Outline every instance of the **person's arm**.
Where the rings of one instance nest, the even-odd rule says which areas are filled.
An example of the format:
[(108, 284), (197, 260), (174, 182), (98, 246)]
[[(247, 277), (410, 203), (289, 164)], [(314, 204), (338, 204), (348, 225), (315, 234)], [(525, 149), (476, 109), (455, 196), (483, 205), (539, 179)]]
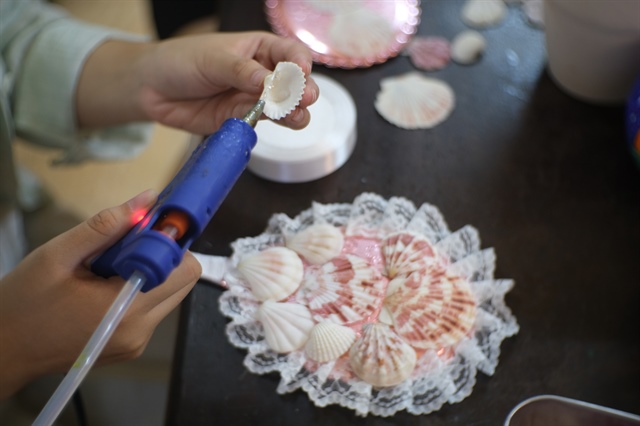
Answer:
[[(46, 374), (67, 372), (93, 333), (124, 284), (120, 277), (105, 279), (94, 275), (89, 268), (88, 261), (114, 243), (130, 229), (134, 213), (151, 206), (156, 200), (156, 192), (148, 191), (123, 204), (103, 211), (67, 232), (55, 238), (29, 254), (22, 263), (0, 281), (0, 400), (7, 398), (32, 380)], [(179, 304), (197, 282), (201, 272), (200, 263), (187, 251), (183, 260), (164, 283), (146, 293), (139, 293), (100, 356), (97, 365), (135, 358), (142, 353), (158, 323)]]
[(76, 108), (79, 126), (90, 128), (116, 124), (129, 121), (151, 120), (199, 134), (213, 133), (226, 118), (243, 116), (256, 102), (263, 89), (263, 79), (282, 61), (294, 62), (301, 66), (307, 78), (307, 85), (300, 106), (280, 122), (296, 130), (307, 125), (311, 117), (307, 109), (318, 97), (318, 87), (309, 76), (312, 65), (311, 53), (300, 43), (264, 32), (246, 33), (220, 33), (172, 39), (153, 43), (138, 43), (115, 40), (105, 42), (90, 55), (79, 79)]

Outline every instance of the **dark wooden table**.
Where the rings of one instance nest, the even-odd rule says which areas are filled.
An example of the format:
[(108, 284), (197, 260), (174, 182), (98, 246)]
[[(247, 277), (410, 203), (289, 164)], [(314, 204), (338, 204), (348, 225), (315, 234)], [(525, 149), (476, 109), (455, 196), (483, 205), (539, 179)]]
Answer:
[[(432, 130), (406, 131), (393, 126), (379, 116), (373, 106), (380, 79), (413, 70), (408, 58), (401, 56), (367, 69), (341, 70), (317, 66), (313, 69), (342, 83), (356, 100), (358, 115), (358, 141), (351, 158), (341, 169), (320, 180), (302, 184), (281, 184), (267, 181), (245, 171), (193, 250), (216, 255), (230, 255), (230, 243), (239, 237), (260, 235), (272, 214), (282, 212), (293, 217), (316, 201), (324, 203), (349, 202), (365, 190), (387, 197), (404, 196), (418, 205), (427, 202), (438, 207), (453, 231), (468, 223), (479, 229), (483, 247), (494, 247), (497, 255), (496, 278), (513, 278), (517, 284), (505, 299), (520, 323), (520, 334), (503, 341), (499, 364), (492, 378), (479, 373), (473, 393), (463, 401), (422, 417), (400, 412), (392, 418), (357, 417), (353, 411), (337, 406), (315, 407), (301, 390), (283, 396), (276, 393), (279, 375), (258, 376), (247, 372), (242, 363), (247, 352), (230, 346), (224, 333), (226, 321), (217, 308), (222, 290), (201, 281), (182, 305), (167, 418), (169, 425), (391, 425), (500, 425), (518, 402), (541, 393), (559, 395), (634, 413), (640, 413), (640, 175), (624, 140), (624, 108), (595, 106), (577, 101), (559, 90), (545, 70), (544, 33), (527, 25), (520, 10), (512, 7), (508, 19), (498, 27), (483, 31), (489, 46), (483, 59), (474, 66), (450, 65), (441, 71), (428, 74), (448, 81), (457, 95), (457, 107), (449, 119)], [(420, 34), (452, 37), (466, 28), (457, 16), (463, 1), (423, 1)], [(269, 29), (260, 0), (223, 2), (221, 14), (223, 31)]]

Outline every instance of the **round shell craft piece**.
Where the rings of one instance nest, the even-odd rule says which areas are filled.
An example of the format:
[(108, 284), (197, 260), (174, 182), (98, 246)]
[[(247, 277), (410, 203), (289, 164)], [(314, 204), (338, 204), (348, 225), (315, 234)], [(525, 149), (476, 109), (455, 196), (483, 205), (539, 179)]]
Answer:
[(426, 77), (416, 72), (411, 72), (400, 76), (384, 78), (381, 82), (381, 89), (378, 93), (375, 103), (375, 108), (381, 116), (394, 125), (406, 129), (429, 129), (446, 120), (453, 110), (455, 105), (455, 95), (450, 86), (442, 80)]
[(305, 77), (303, 71), (297, 64), (290, 62), (279, 62), (272, 74), (265, 76), (264, 85), (264, 89), (260, 99), (265, 100), (264, 114), (271, 119), (276, 120), (280, 119), (284, 117), (294, 110), (302, 98), (305, 86)]

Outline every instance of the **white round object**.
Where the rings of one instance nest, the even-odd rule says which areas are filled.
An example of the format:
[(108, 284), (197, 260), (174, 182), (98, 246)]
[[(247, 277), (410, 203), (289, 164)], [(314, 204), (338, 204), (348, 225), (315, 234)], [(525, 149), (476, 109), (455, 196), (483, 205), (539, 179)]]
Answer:
[(318, 100), (310, 106), (311, 120), (308, 126), (301, 130), (293, 130), (266, 120), (260, 121), (255, 128), (259, 140), (252, 152), (248, 168), (253, 173), (266, 179), (284, 183), (305, 182), (321, 178), (340, 168), (349, 158), (355, 145), (357, 132), (355, 103), (347, 90), (333, 79), (319, 74), (313, 74), (312, 77), (318, 85), (320, 92)]
[(468, 30), (462, 32), (455, 37), (451, 44), (451, 56), (453, 61), (459, 64), (468, 65), (475, 63), (481, 58), (486, 48), (486, 41), (483, 35), (477, 31), (473, 30)]

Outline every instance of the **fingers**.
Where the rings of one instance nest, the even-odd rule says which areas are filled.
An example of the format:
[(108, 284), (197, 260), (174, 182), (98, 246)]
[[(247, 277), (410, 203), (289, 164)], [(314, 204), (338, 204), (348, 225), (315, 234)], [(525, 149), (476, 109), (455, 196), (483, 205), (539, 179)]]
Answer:
[(74, 267), (100, 252), (111, 246), (127, 233), (139, 219), (139, 215), (147, 211), (157, 199), (157, 193), (152, 190), (147, 190), (127, 202), (115, 207), (106, 209), (61, 235), (52, 241), (56, 248), (61, 266)]

